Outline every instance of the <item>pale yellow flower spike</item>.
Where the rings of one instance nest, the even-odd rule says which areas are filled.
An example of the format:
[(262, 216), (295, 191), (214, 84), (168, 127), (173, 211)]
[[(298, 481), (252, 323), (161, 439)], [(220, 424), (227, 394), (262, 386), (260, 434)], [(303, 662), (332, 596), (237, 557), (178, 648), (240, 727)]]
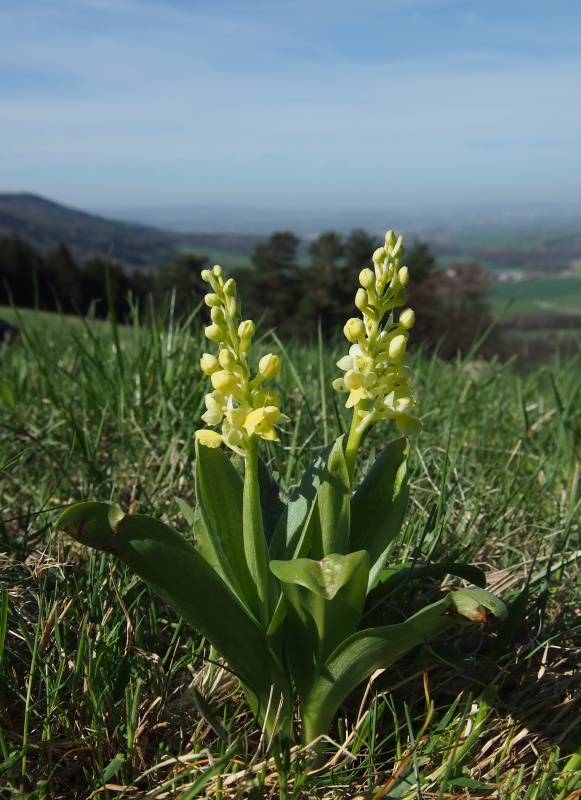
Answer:
[(393, 310), (407, 303), (406, 286), (409, 280), (408, 268), (400, 265), (404, 252), (402, 236), (396, 238), (392, 230), (387, 232), (384, 246), (377, 249), (373, 255), (373, 269), (365, 268), (359, 275), (360, 286), (355, 297), (355, 304), (363, 316), (349, 319), (344, 328), (345, 337), (352, 343), (348, 354), (336, 363), (346, 373), (332, 384), (338, 392), (349, 392), (345, 406), (354, 409), (353, 420), (346, 451), (347, 463), (352, 474), (356, 453), (364, 431), (377, 420), (394, 419), (399, 431), (406, 435), (418, 433), (422, 423), (410, 413), (416, 401), (409, 386), (410, 369), (406, 364), (406, 349), (409, 332), (415, 321), (414, 311), (408, 307), (400, 313), (398, 321), (394, 321)]
[(203, 270), (202, 279), (210, 284), (212, 291), (205, 296), (205, 303), (210, 309), (212, 324), (205, 328), (206, 337), (220, 346), (218, 357), (205, 352), (200, 361), (201, 370), (210, 377), (213, 389), (205, 398), (206, 411), (201, 418), (210, 426), (222, 425), (222, 432), (207, 430), (196, 431), (196, 436), (202, 445), (217, 448), (222, 442), (242, 456), (246, 456), (252, 444), (253, 436), (272, 441), (280, 441), (273, 425), (290, 419), (280, 412), (280, 399), (275, 391), (259, 388), (263, 382), (278, 375), (281, 368), (281, 360), (277, 355), (269, 354), (261, 358), (256, 375), (252, 379), (247, 359), (256, 327), (251, 320), (240, 321), (240, 304), (236, 294), (236, 285), (233, 279), (225, 280), (222, 269), (216, 265), (212, 270)]

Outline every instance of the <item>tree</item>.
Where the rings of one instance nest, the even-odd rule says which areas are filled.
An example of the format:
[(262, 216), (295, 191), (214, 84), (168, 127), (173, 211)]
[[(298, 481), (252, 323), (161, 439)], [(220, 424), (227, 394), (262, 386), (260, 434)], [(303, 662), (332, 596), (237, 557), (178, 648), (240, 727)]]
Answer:
[(127, 298), (131, 290), (131, 280), (126, 274), (121, 266), (113, 262), (108, 262), (100, 258), (93, 258), (86, 262), (81, 274), (81, 278), (84, 296), (84, 312), (88, 311), (89, 307), (94, 303), (96, 316), (106, 317), (110, 310), (107, 296), (106, 279), (108, 269), (111, 288), (113, 311), (117, 320), (122, 320), (127, 316), (129, 309)]
[[(454, 358), (458, 353), (465, 354), (470, 350), (479, 334), (483, 333), (490, 322), (491, 317), (488, 296), (490, 285), (489, 277), (481, 265), (475, 262), (458, 263), (445, 270), (439, 269), (436, 260), (427, 243), (416, 241), (404, 260), (411, 274), (408, 289), (411, 307), (415, 310), (414, 341), (421, 344), (429, 351), (436, 350), (441, 357), (448, 359)], [(489, 339), (480, 352), (488, 351), (493, 343)]]
[(77, 313), (83, 310), (85, 304), (80, 271), (67, 246), (62, 243), (47, 253), (39, 275), (39, 297), (40, 307), (49, 310), (53, 310), (60, 307), (65, 313)]
[(327, 231), (314, 240), (309, 247), (310, 265), (302, 274), (302, 296), (297, 311), (297, 328), (314, 331), (320, 319), (323, 333), (327, 336), (335, 331), (342, 311), (340, 291), (343, 269), (341, 264), (344, 254), (344, 245), (342, 237), (334, 231)]
[(243, 306), (247, 317), (256, 320), (263, 318), (263, 323), (268, 327), (275, 327), (281, 336), (293, 334), (295, 312), (300, 296), (300, 275), (297, 257), (300, 240), (289, 231), (274, 232), (267, 242), (257, 245), (251, 258), (255, 270), (237, 271), (236, 277)]
[(178, 257), (160, 267), (156, 272), (153, 283), (153, 291), (154, 305), (158, 311), (164, 311), (173, 296), (173, 313), (178, 318), (183, 318), (189, 315), (202, 300), (204, 295), (207, 291), (207, 285), (202, 281), (200, 273), (206, 266), (208, 261), (207, 257), (189, 253)]
[(0, 304), (9, 304), (13, 302), (16, 306), (25, 307), (33, 307), (35, 303), (35, 297), (38, 287), (38, 276), (42, 269), (43, 259), (36, 250), (17, 236), (17, 234), (13, 233), (0, 239)]
[(337, 270), (340, 262), (344, 256), (345, 248), (342, 237), (334, 231), (327, 231), (314, 240), (309, 247), (309, 254), (311, 257), (311, 268), (317, 270), (330, 276)]
[(346, 279), (354, 282), (354, 285), (358, 285), (358, 276), (362, 269), (370, 266), (371, 260), (374, 252), (382, 243), (379, 238), (360, 228), (352, 231), (346, 239), (344, 247)]

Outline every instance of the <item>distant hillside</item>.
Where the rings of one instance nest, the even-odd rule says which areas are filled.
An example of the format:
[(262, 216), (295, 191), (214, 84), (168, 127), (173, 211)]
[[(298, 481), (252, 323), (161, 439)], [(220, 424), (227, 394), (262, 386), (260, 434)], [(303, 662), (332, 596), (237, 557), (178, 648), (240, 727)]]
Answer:
[(238, 256), (249, 256), (261, 238), (256, 236), (224, 234), (184, 234), (141, 225), (110, 220), (67, 207), (33, 194), (25, 193), (0, 193), (0, 236), (13, 232), (42, 252), (49, 250), (62, 242), (68, 246), (76, 260), (82, 263), (92, 257), (109, 257), (129, 269), (151, 269), (188, 250), (201, 254), (218, 251)]

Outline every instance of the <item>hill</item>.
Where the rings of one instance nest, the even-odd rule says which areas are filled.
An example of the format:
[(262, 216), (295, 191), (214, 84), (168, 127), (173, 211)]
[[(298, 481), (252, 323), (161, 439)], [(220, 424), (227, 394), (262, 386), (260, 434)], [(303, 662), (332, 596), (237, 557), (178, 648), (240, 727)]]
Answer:
[(30, 193), (0, 193), (0, 236), (13, 232), (43, 253), (61, 243), (67, 244), (75, 259), (82, 263), (92, 257), (110, 258), (128, 269), (152, 269), (185, 251), (193, 251), (200, 254), (217, 252), (234, 256), (249, 256), (261, 238), (251, 235), (184, 233), (162, 230), (154, 227), (112, 220), (80, 211)]

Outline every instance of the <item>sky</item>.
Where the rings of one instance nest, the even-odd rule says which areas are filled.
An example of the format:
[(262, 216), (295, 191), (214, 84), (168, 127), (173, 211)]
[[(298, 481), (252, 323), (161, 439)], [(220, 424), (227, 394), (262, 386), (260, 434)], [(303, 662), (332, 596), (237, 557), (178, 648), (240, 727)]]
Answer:
[(581, 0), (49, 0), (23, 0), (4, 4), (0, 21), (0, 191), (29, 191), (87, 210), (199, 204), (284, 208), (458, 207), (482, 204), (581, 204)]

